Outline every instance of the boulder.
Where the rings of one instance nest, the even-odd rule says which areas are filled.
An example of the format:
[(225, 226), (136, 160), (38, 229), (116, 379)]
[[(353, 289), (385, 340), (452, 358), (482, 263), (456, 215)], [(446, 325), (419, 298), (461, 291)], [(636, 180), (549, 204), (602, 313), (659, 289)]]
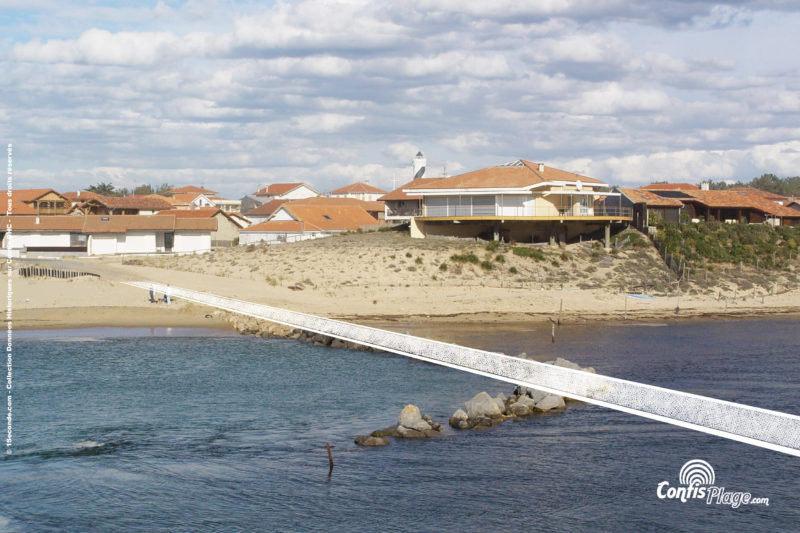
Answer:
[(521, 405), (525, 407), (529, 410), (533, 410), (536, 403), (533, 399), (526, 395), (523, 395), (518, 398), (516, 402), (511, 405)]
[(388, 445), (390, 441), (387, 437), (383, 437), (367, 436), (363, 435), (357, 437), (354, 442), (359, 446), (372, 447), (376, 447)]
[(565, 403), (563, 397), (551, 394), (549, 394), (541, 400), (535, 403), (535, 409), (538, 411), (548, 411), (556, 409), (561, 409), (565, 408)]
[(505, 405), (506, 397), (501, 393), (500, 392), (494, 399), (502, 413), (505, 409)]
[(409, 404), (404, 407), (398, 418), (398, 432), (401, 426), (402, 427), (418, 431), (424, 431), (432, 429), (431, 425), (422, 418), (419, 408), (416, 406)]
[(497, 416), (502, 416), (502, 410), (497, 404), (494, 399), (485, 392), (481, 392), (465, 403), (467, 415), (469, 419), (476, 419), (480, 417)]
[(532, 409), (522, 403), (519, 402), (512, 404), (509, 408), (510, 413), (516, 416), (526, 416), (531, 414)]
[(428, 415), (427, 414), (423, 414), (422, 416), (422, 420), (428, 423), (434, 431), (439, 431), (443, 430), (441, 425), (434, 422), (432, 418)]
[(456, 424), (454, 426), (451, 422), (451, 426), (452, 426), (458, 429), (467, 429), (471, 428), (469, 422), (465, 419), (461, 420), (458, 420)]
[(401, 425), (398, 425), (397, 430), (397, 438), (427, 438), (426, 432), (405, 427)]
[(449, 422), (450, 426), (455, 428), (464, 429), (460, 423), (462, 422), (467, 423), (467, 428), (468, 426), (467, 421), (468, 417), (466, 413), (462, 409), (459, 409), (450, 417)]
[(397, 437), (397, 426), (391, 426), (381, 430), (376, 430), (371, 433), (370, 436), (375, 437)]

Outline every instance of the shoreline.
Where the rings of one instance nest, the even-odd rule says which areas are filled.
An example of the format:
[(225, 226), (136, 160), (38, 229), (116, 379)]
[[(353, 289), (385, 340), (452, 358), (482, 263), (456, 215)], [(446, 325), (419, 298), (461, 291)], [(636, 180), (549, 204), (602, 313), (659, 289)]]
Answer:
[[(233, 324), (213, 309), (191, 304), (178, 304), (171, 308), (162, 307), (124, 306), (42, 308), (15, 309), (12, 321), (13, 328), (19, 330), (45, 330), (93, 327), (187, 327), (229, 330), (234, 329)], [(561, 313), (561, 325), (595, 325), (605, 322), (637, 324), (656, 321), (669, 323), (761, 319), (800, 319), (800, 308), (770, 308), (764, 309), (751, 308), (731, 309), (724, 313), (710, 312), (706, 309), (681, 309), (679, 313), (657, 311), (628, 313), (627, 317), (620, 312), (586, 313)], [(446, 315), (384, 315), (376, 314), (332, 316), (338, 320), (391, 329), (392, 325), (404, 325), (425, 326), (437, 325), (448, 326), (484, 324), (494, 327), (502, 325), (545, 324), (552, 318), (557, 318), (558, 314), (546, 313), (535, 313), (472, 312)]]

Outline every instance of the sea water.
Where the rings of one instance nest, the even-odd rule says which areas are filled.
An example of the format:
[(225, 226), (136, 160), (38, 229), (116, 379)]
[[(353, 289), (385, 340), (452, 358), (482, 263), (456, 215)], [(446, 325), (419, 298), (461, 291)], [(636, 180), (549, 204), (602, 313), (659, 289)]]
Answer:
[[(355, 446), (354, 437), (391, 425), (404, 405), (413, 403), (442, 423), (477, 391), (510, 394), (511, 385), (393, 355), (314, 347), (294, 341), (245, 337), (212, 330), (93, 329), (49, 332), (18, 332), (15, 338), (13, 452), (0, 460), (0, 531), (619, 531), (668, 530), (785, 531), (800, 528), (800, 459), (587, 404), (570, 404), (565, 413), (512, 420), (490, 430), (457, 432), (448, 428), (449, 438), (401, 441), (374, 450)], [(411, 332), (544, 360), (562, 356), (606, 374), (800, 415), (800, 337), (797, 319), (631, 325), (626, 323), (561, 326), (552, 345), (549, 326), (481, 327), (406, 327)], [(703, 459), (715, 468), (715, 485), (769, 500), (769, 505), (732, 505), (658, 498), (657, 488), (664, 480), (677, 487), (680, 468), (690, 459)], [(330, 476), (325, 444), (330, 443), (335, 465)]]

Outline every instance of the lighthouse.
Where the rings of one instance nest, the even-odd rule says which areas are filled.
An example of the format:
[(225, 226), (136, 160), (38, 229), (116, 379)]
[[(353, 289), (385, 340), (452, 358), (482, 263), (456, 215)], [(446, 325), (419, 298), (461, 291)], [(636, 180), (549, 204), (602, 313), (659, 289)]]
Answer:
[(425, 176), (426, 166), (426, 159), (422, 153), (423, 152), (418, 152), (415, 157), (413, 161), (413, 165), (414, 179), (422, 178)]

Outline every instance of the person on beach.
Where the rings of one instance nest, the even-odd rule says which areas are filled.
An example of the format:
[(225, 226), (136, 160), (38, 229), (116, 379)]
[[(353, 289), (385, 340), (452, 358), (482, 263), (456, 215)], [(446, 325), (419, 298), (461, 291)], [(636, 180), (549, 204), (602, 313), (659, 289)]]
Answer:
[(154, 289), (152, 285), (149, 288), (149, 299), (150, 303), (157, 303), (157, 301), (155, 298), (154, 293)]
[(164, 294), (164, 302), (168, 305), (170, 305), (171, 300), (170, 297), (170, 289), (168, 284)]

